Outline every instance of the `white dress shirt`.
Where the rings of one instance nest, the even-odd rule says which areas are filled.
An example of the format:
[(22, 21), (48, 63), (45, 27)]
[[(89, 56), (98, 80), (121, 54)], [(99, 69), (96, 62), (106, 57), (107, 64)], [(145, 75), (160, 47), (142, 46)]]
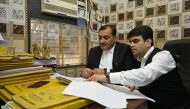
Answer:
[(137, 86), (135, 87), (143, 86), (147, 85), (151, 83), (162, 75), (166, 74), (167, 73), (176, 67), (176, 63), (173, 58), (169, 51), (163, 50), (165, 51), (161, 51), (154, 55), (152, 59), (152, 62), (148, 64), (145, 66), (146, 61), (147, 59), (154, 49), (154, 47), (151, 47), (149, 50), (141, 60), (141, 68), (129, 70), (127, 71), (123, 71), (114, 73), (110, 73), (110, 81), (111, 83), (120, 84), (128, 86)]
[(102, 69), (106, 68), (109, 73), (110, 69), (114, 68), (113, 67), (112, 65), (113, 57), (113, 56), (115, 45), (109, 50), (105, 51), (106, 50), (103, 51), (99, 66), (100, 69)]

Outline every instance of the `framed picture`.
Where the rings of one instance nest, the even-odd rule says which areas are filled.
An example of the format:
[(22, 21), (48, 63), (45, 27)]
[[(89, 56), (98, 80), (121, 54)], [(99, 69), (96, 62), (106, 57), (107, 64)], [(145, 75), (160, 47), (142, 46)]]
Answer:
[(183, 10), (184, 12), (189, 11), (190, 11), (190, 0), (183, 0)]
[(169, 0), (155, 0), (156, 4), (166, 4), (168, 1)]
[(169, 25), (172, 26), (177, 26), (175, 25), (179, 26), (180, 24), (180, 20), (181, 22), (180, 17), (179, 15), (170, 15), (169, 18)]
[(150, 26), (154, 31), (155, 27), (155, 22), (156, 24), (155, 19), (154, 17), (150, 17), (152, 18), (147, 18), (144, 20), (144, 24)]
[(1, 4), (0, 7), (0, 23), (8, 23), (9, 20), (8, 19), (10, 18), (8, 17), (10, 13), (9, 12), (9, 7), (7, 5), (3, 4)]
[(168, 16), (166, 15), (164, 16), (158, 16), (156, 19), (156, 23), (155, 27), (158, 28), (165, 28), (165, 30), (168, 26)]
[(104, 14), (109, 14), (110, 12), (110, 6), (105, 6), (104, 12), (106, 13)]
[(125, 39), (125, 37), (124, 33), (120, 33), (119, 32), (118, 37), (119, 42), (124, 43)]
[(25, 10), (17, 7), (12, 7), (10, 11), (10, 15), (12, 20), (14, 24), (20, 24), (24, 25), (25, 23)]
[(122, 13), (118, 13), (118, 21), (124, 21), (125, 16), (124, 15), (126, 14)]
[(144, 19), (144, 8), (139, 8), (135, 10), (135, 17), (136, 21), (138, 19)]
[(150, 8), (146, 8), (145, 14), (147, 14), (144, 16), (149, 17), (153, 17), (154, 15), (154, 7)]
[(135, 26), (135, 21), (133, 20), (129, 20), (131, 21), (126, 21), (126, 26), (125, 24), (126, 27), (125, 28), (127, 32), (128, 32), (134, 28)]
[(0, 33), (7, 33), (6, 28), (6, 23), (0, 23)]
[(143, 4), (144, 0), (135, 0), (135, 7), (143, 7), (143, 6), (144, 2)]
[(157, 13), (155, 14), (160, 15), (165, 15), (167, 12), (167, 5), (159, 5), (156, 7), (156, 11)]
[(119, 1), (117, 4), (117, 12), (124, 12), (125, 10), (125, 2), (122, 0), (123, 1)]
[(184, 12), (186, 13), (182, 13), (182, 25), (185, 26), (189, 26), (190, 24), (190, 12)]
[(186, 38), (190, 38), (190, 27), (184, 27), (183, 30), (183, 37)]
[(132, 10), (131, 12), (127, 12), (126, 15), (126, 20), (132, 20), (134, 18), (134, 14)]
[(143, 24), (143, 20), (139, 20), (141, 21), (135, 21), (135, 25), (136, 27), (144, 25)]
[(127, 9), (125, 10), (129, 11), (133, 11), (135, 8), (135, 1), (133, 0), (128, 0), (127, 3), (127, 7), (126, 5)]
[(168, 29), (167, 40), (172, 40), (181, 39), (181, 27), (172, 27)]
[(94, 42), (98, 42), (99, 38), (98, 40), (98, 33), (96, 32), (91, 32), (91, 41)]
[(123, 22), (117, 22), (117, 31), (121, 33), (123, 33), (125, 30), (125, 23)]
[(165, 38), (166, 36), (166, 30), (157, 30), (156, 33), (156, 38)]
[(92, 25), (92, 29), (95, 31), (98, 31), (99, 27), (98, 29), (98, 24), (97, 23), (93, 23)]
[(155, 0), (145, 0), (145, 6), (148, 7), (155, 7)]
[(14, 5), (20, 6), (24, 6), (25, 4), (25, 0), (10, 0), (10, 4), (16, 6)]
[(17, 25), (13, 24), (13, 34), (24, 34), (24, 26), (22, 25)]
[(117, 13), (114, 13), (110, 14), (110, 23), (114, 23), (117, 22)]
[(168, 14), (175, 14), (182, 13), (182, 0), (179, 0), (175, 1), (169, 2), (168, 7)]
[(109, 23), (109, 16), (104, 16), (103, 18), (105, 23)]
[(110, 8), (110, 12), (116, 12), (116, 4), (111, 4)]

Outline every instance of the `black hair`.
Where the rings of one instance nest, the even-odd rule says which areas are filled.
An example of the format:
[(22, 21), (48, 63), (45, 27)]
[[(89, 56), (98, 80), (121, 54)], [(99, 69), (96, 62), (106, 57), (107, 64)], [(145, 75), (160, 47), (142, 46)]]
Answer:
[(113, 37), (115, 37), (117, 32), (116, 28), (112, 25), (104, 25), (100, 27), (99, 30), (100, 31), (104, 30), (108, 28), (111, 28), (112, 32), (111, 35), (112, 33)]
[(142, 36), (143, 40), (146, 41), (147, 39), (151, 39), (152, 41), (151, 45), (153, 46), (154, 45), (153, 40), (153, 32), (152, 28), (146, 25), (142, 25), (144, 26), (140, 26), (133, 28), (128, 34), (128, 38), (127, 36), (128, 39), (135, 36), (135, 37), (138, 36)]

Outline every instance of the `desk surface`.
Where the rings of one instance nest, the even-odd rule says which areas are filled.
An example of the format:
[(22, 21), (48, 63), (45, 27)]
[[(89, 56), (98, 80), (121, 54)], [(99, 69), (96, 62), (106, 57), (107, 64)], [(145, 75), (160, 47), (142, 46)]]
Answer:
[[(146, 100), (137, 99), (139, 100), (134, 99), (136, 100), (128, 100), (128, 102), (127, 109), (149, 109), (147, 108), (147, 104)], [(92, 103), (94, 104), (91, 104), (81, 109), (105, 109), (105, 107), (97, 103)]]

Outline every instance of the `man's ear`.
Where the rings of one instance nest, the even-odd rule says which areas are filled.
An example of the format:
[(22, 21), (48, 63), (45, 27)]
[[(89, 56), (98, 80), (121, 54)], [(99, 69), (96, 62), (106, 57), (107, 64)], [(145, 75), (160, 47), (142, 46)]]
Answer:
[(150, 48), (151, 46), (152, 40), (151, 39), (147, 39), (146, 42), (147, 47)]

